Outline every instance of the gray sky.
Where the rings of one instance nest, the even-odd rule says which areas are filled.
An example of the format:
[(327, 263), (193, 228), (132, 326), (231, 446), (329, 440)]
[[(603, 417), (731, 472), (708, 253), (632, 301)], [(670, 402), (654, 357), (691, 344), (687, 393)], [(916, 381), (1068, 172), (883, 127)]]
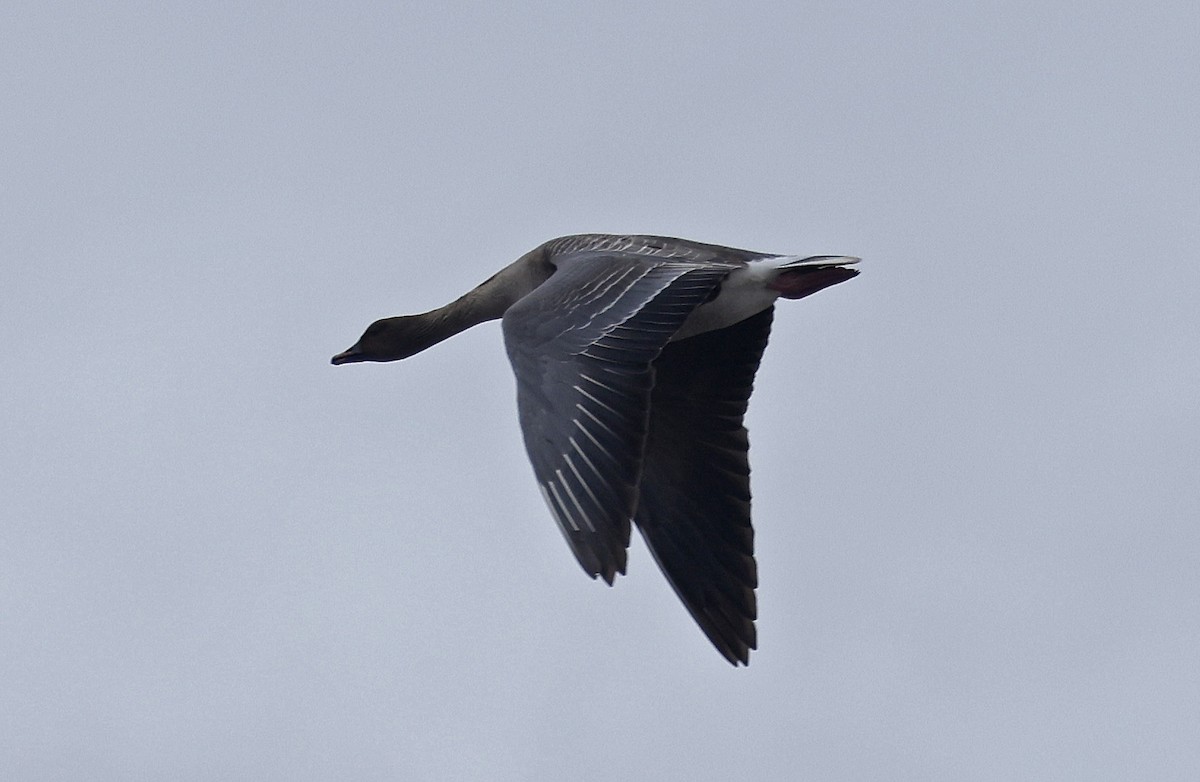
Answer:
[[(621, 3), (221, 4), (12, 2), (1, 13), (0, 332), (9, 355), (0, 390), (0, 763), (7, 779), (464, 779), (1193, 780), (1200, 776), (1200, 271), (1199, 12), (1193, 3)], [(581, 231), (653, 232), (769, 251), (860, 254), (863, 276), (780, 310), (749, 414), (760, 574), (760, 652), (735, 671), (708, 645), (636, 538), (628, 575), (611, 590), (583, 576), (542, 504), (519, 440), (512, 377), (493, 323), (401, 364), (329, 366), (375, 317), (425, 310), (454, 298), (544, 239)]]

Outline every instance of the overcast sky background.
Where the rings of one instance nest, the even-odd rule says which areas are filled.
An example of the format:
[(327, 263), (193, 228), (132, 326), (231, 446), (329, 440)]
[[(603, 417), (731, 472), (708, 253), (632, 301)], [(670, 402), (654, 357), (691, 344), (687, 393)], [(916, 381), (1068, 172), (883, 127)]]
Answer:
[[(0, 379), (0, 761), (5, 779), (827, 780), (1200, 779), (1200, 754), (1200, 12), (1193, 3), (401, 3), (6, 3), (1, 12), (0, 331), (7, 357)], [(747, 670), (729, 667), (693, 624), (635, 535), (628, 576), (610, 590), (582, 574), (542, 504), (523, 452), (498, 324), (487, 324), (401, 364), (329, 366), (372, 319), (441, 306), (548, 237), (585, 231), (662, 233), (767, 251), (860, 254), (863, 275), (805, 301), (782, 303), (749, 413), (760, 582), (760, 647)]]

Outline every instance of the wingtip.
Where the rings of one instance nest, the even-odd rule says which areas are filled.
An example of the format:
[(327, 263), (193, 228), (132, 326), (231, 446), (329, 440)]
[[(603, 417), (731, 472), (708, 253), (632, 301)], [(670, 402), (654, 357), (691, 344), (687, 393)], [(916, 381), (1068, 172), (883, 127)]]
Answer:
[(714, 645), (718, 650), (732, 666), (736, 668), (740, 666), (748, 667), (750, 655), (751, 651), (756, 649), (756, 639), (752, 639), (749, 643), (741, 642), (734, 645), (717, 646), (714, 638), (709, 640), (714, 640)]
[(582, 568), (587, 575), (593, 580), (602, 579), (609, 587), (613, 586), (617, 576), (621, 575), (625, 575), (625, 563), (614, 564), (612, 563), (605, 564), (601, 564), (593, 558), (591, 562), (585, 562), (582, 557), (577, 557)]
[(625, 575), (625, 567), (623, 563), (616, 566), (607, 566), (598, 572), (591, 574), (593, 578), (599, 577), (603, 579), (609, 587), (614, 585), (615, 580), (618, 575)]

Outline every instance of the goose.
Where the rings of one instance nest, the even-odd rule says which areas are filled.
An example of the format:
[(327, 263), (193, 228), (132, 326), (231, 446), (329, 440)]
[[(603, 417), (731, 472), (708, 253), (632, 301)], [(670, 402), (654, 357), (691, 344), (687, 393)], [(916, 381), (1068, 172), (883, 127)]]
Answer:
[(617, 574), (625, 574), (631, 524), (637, 526), (670, 585), (710, 641), (731, 665), (748, 665), (750, 650), (757, 648), (756, 607), (757, 567), (753, 552), (747, 434), (743, 421), (778, 299), (799, 299), (856, 276), (858, 257), (775, 255), (675, 238), (643, 235), (580, 234), (553, 239), (525, 254), (452, 303), (422, 314), (385, 318), (372, 323), (352, 347), (332, 357), (333, 364), (403, 360), (479, 323), (500, 319), (507, 353), (516, 377), (518, 413), (527, 453), (543, 498), (584, 572), (611, 585)]

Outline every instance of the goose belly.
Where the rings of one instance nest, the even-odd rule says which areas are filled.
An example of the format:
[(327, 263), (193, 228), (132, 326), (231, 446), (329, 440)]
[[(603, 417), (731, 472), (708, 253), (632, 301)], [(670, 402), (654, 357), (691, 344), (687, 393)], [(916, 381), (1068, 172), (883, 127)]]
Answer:
[(759, 261), (734, 271), (722, 282), (717, 298), (699, 306), (690, 314), (672, 340), (678, 340), (704, 333), (729, 327), (770, 307), (780, 296), (779, 292), (770, 289), (766, 286), (778, 273), (778, 265)]

